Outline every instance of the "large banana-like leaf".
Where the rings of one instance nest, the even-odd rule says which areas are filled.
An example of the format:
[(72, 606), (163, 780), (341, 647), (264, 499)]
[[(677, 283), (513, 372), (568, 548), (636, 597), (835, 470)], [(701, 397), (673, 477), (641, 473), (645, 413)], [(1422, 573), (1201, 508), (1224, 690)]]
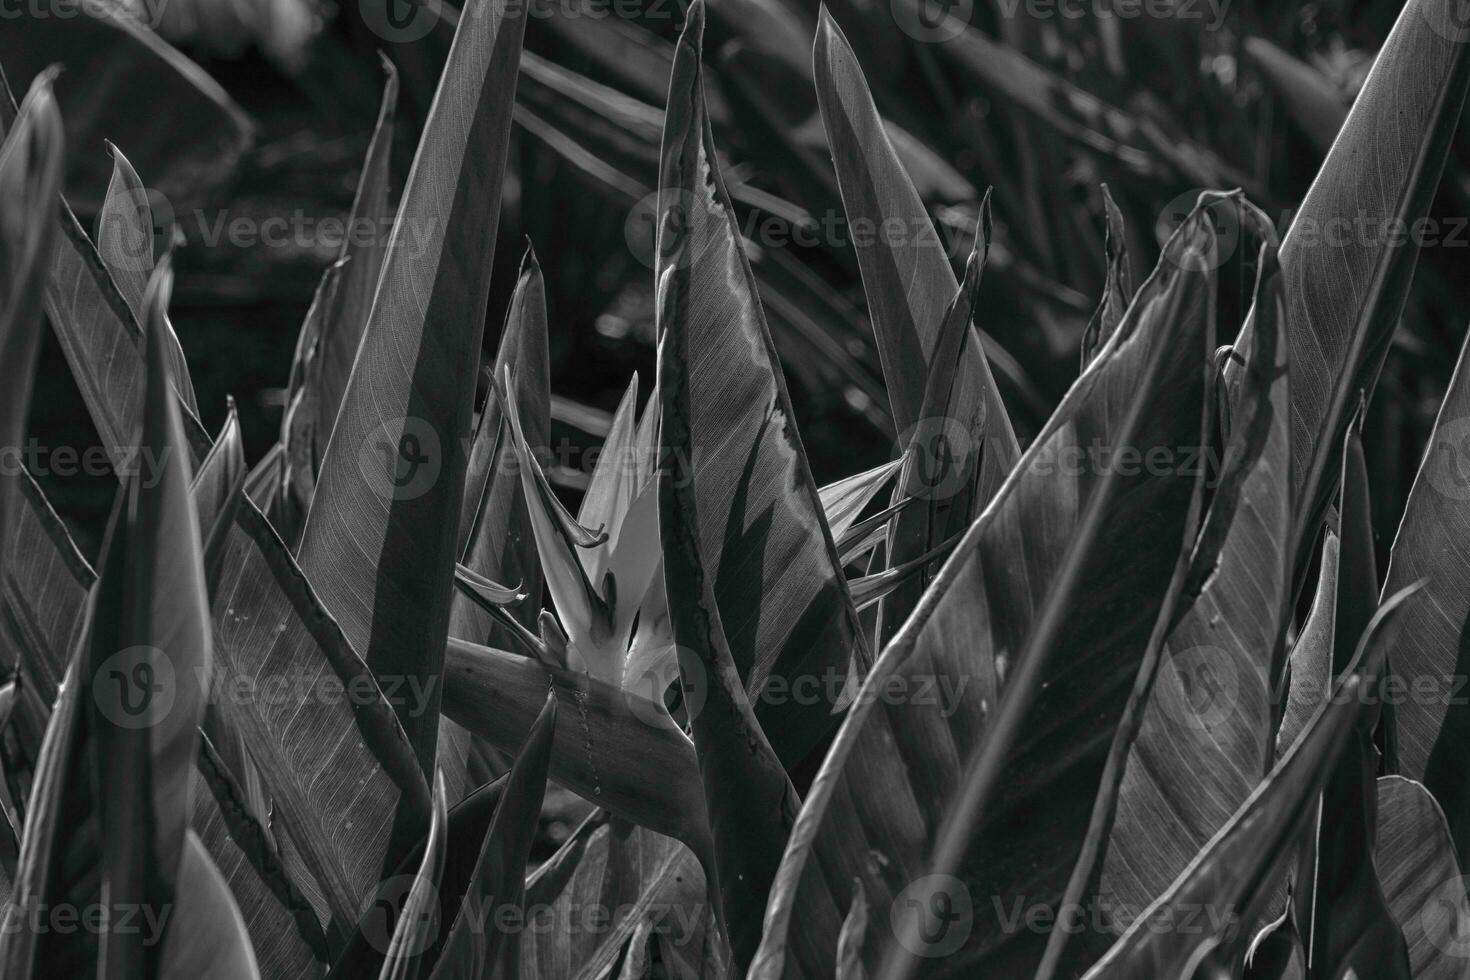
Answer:
[[(1017, 443), (971, 317), (973, 294), (955, 312), (958, 351), (943, 352), (947, 305), (956, 297), (959, 286), (940, 237), (902, 165), (879, 116), (853, 51), (826, 8), (822, 8), (813, 57), (818, 98), (849, 224), (854, 228), (854, 240), (902, 453), (916, 446), (921, 457), (913, 466), (928, 473), (925, 497), (943, 501), (950, 515), (931, 535), (937, 542), (962, 532), (991, 498), (1020, 454)], [(918, 600), (916, 590), (903, 590), (884, 604), (882, 641), (891, 638)], [(951, 378), (947, 398), (937, 403), (938, 417), (924, 418), (926, 385), (941, 353), (948, 362), (938, 367)]]
[(456, 888), (458, 907), (444, 910), (449, 921), (430, 976), (436, 980), (477, 980), (486, 975), (511, 976), (519, 962), (520, 930), (505, 927), (506, 917), (517, 912), (525, 922), (524, 900), (526, 864), (536, 832), (545, 790), (559, 703), (555, 695), (549, 693), (530, 733), (507, 776), (501, 801), (472, 865), (450, 868), (449, 875), (469, 876), (464, 889)]
[(1463, 349), (1431, 435), (1394, 542), (1384, 588), (1386, 593), (1425, 577), (1427, 600), (1406, 611), (1402, 644), (1392, 651), (1390, 665), (1399, 689), (1413, 695), (1397, 699), (1394, 710), (1400, 773), (1425, 784), (1443, 809), (1462, 868), (1470, 858), (1470, 769), (1465, 765), (1464, 747), (1470, 735), (1470, 712), (1464, 689), (1470, 646), (1470, 559), (1459, 544), (1470, 522), (1470, 470), (1467, 466), (1467, 440), (1470, 436), (1470, 346)]
[[(29, 414), (32, 382), (43, 326), (40, 316), (44, 286), (55, 236), (52, 214), (58, 200), (64, 151), (62, 127), (51, 86), (52, 73), (42, 73), (34, 83), (14, 123), (0, 128), (4, 141), (0, 148), (0, 447), (19, 447), (24, 440)], [(9, 464), (0, 475), (0, 555), (6, 555), (6, 530), (12, 510), (18, 507), (20, 474)]]
[(1466, 975), (1466, 958), (1470, 951), (1470, 903), (1466, 896), (1466, 885), (1444, 817), (1432, 794), (1421, 784), (1397, 775), (1379, 778), (1376, 785), (1378, 821), (1374, 858), (1389, 906), (1404, 935), (1411, 963), (1411, 975), (1418, 980), (1460, 980)]
[[(198, 519), (190, 491), (192, 480), (183, 426), (169, 369), (169, 342), (164, 312), (172, 287), (172, 270), (166, 262), (153, 273), (143, 300), (147, 327), (147, 369), (140, 450), (158, 463), (158, 471), (130, 476), (124, 483), (125, 513), (118, 525), (99, 582), (99, 607), (117, 614), (93, 621), (86, 685), (97, 703), (88, 722), (93, 740), (99, 799), (97, 833), (101, 892), (114, 914), (133, 908), (169, 908), (176, 899), (174, 888), (192, 812), (192, 785), (198, 734), (210, 688), (213, 660), (208, 600)], [(117, 930), (101, 944), (99, 977), (124, 979), (157, 971), (160, 949), (146, 945), (140, 933)]]
[[(115, 164), (102, 209), (97, 217), (96, 242), (98, 254), (134, 317), (141, 323), (147, 314), (144, 302), (147, 284), (156, 264), (154, 218), (148, 192), (138, 175), (120, 149), (108, 144)], [(174, 330), (169, 323), (165, 338), (173, 382), (180, 398), (193, 414), (198, 415), (197, 401), (185, 358)]]
[[(871, 660), (809, 468), (779, 365), (740, 240), (740, 229), (720, 175), (704, 102), (700, 66), (702, 7), (693, 6), (675, 60), (662, 148), (656, 269), (660, 342), (681, 351), (680, 399), (674, 401), (663, 378), (658, 379), (666, 434), (673, 412), (687, 435), (688, 458), (663, 461), (690, 490), (698, 516), (698, 561), (707, 571), (734, 663), (774, 748), (786, 766), (795, 765), (833, 725), (851, 661), (863, 671)], [(816, 692), (815, 698), (791, 696), (793, 685)]]
[[(1291, 521), (1288, 356), (1281, 306), (1279, 268), (1270, 249), (1263, 256), (1259, 283), (1261, 312), (1237, 347), (1249, 363), (1230, 411), (1232, 422), (1222, 466), (1240, 471), (1243, 481), (1214, 572), (1198, 597), (1168, 635), (1157, 678), (1124, 771), (1114, 825), (1102, 861), (1099, 895), (1107, 895), (1109, 926), (1120, 931), (1174, 881), (1197, 852), (1232, 815), (1273, 764), (1271, 702), (1274, 652), (1283, 641), (1290, 607), (1289, 529)], [(1216, 493), (1213, 508), (1226, 507), (1225, 493)], [(1089, 945), (1109, 934), (1089, 931)]]
[(724, 951), (708, 900), (703, 872), (693, 853), (678, 841), (603, 813), (589, 818), (527, 882), (525, 908), (545, 911), (545, 919), (554, 925), (583, 922), (588, 909), (607, 910), (600, 929), (529, 928), (520, 944), (520, 980), (596, 980), (607, 975), (619, 963), (637, 962), (655, 947), (671, 980), (720, 980), (728, 974)]
[(159, 956), (158, 980), (194, 980), (203, 976), (215, 980), (261, 980), (262, 976), (252, 950), (244, 919), (221, 872), (198, 835), (192, 829), (186, 831), (177, 878), (177, 914), (173, 916)]
[(330, 956), (328, 942), (310, 901), (291, 878), (266, 826), (255, 817), (253, 805), (207, 737), (202, 738), (198, 768), (203, 779), (196, 789), (193, 828), (226, 881), (239, 908), (263, 976), (285, 980), (314, 980), (323, 976)]
[[(1005, 926), (1014, 911), (1055, 910), (1068, 890), (1089, 877), (1122, 766), (1196, 528), (1201, 474), (1172, 455), (1204, 441), (1206, 366), (1213, 348), (1214, 292), (1208, 212), (1198, 208), (1175, 234), (1116, 334), (1076, 384), (964, 539), (860, 691), (799, 816), (772, 897), (753, 978), (829, 976), (857, 879), (876, 923), (866, 934), (862, 959), (871, 976), (907, 976), (920, 958), (955, 975), (1027, 975), (1041, 963), (1046, 936)], [(1121, 466), (1088, 447), (1167, 457), (1168, 467)]]
[(95, 580), (95, 573), (77, 548), (66, 529), (28, 472), (18, 474), (20, 498), (5, 531), (7, 546), (3, 587), (0, 591), (0, 656), (8, 669), (19, 672), (19, 688), (10, 723), (4, 730), (3, 750), (6, 785), (22, 816), (29, 796), (32, 768), (37, 760), (51, 709), (72, 651), (79, 640), (87, 594)]
[[(37, 767), (39, 780), (68, 780), (71, 786), (39, 785), (19, 871), (21, 898), (3, 954), (8, 976), (66, 975), (70, 963), (96, 970), (98, 977), (125, 978), (159, 973), (170, 936), (118, 929), (66, 945), (37, 928), (27, 909), (63, 902), (78, 908), (101, 899), (108, 918), (139, 911), (163, 917), (179, 898), (174, 889), (187, 841), (197, 736), (211, 677), (208, 599), (183, 426), (169, 370), (163, 311), (171, 282), (167, 267), (156, 271), (145, 299), (150, 329), (140, 448), (156, 467), (126, 478), (104, 548), (103, 572), (93, 588), (84, 639), (77, 645), (68, 674), (75, 692), (64, 691), (50, 724)], [(249, 949), (243, 930), (231, 945)], [(221, 940), (234, 920), (220, 921)]]
[(325, 457), (299, 551), (301, 567), (381, 683), (420, 682), (425, 702), (400, 708), (399, 716), (425, 772), (434, 771), (443, 648), (448, 629), (460, 511), (485, 314), (511, 119), (515, 75), (526, 19), (520, 0), (481, 0), (461, 22), (394, 222), (370, 314)]
[[(19, 697), (5, 736), (5, 772), (13, 800), (28, 801), (31, 771), (67, 664), (67, 651), (75, 647), (84, 624), (86, 596), (96, 578), (33, 479), (23, 475), (23, 503), (15, 527), (0, 620), (0, 641), (21, 670)], [(318, 962), (327, 956), (316, 914), (301, 898), (259, 822), (260, 808), (252, 804), (222, 760), (204, 753), (198, 764), (206, 786), (195, 792), (194, 825), (231, 886), (256, 946), (257, 958), (267, 976), (314, 977), (322, 973)], [(196, 475), (192, 492), (203, 526), (214, 486), (229, 454), (232, 433), (228, 423), (216, 447)]]
[(387, 78), (377, 119), (361, 171), (347, 225), (349, 230), (334, 264), (326, 270), (298, 337), (279, 438), (288, 462), (273, 523), (289, 542), (297, 543), (314, 493), (316, 480), (366, 326), (383, 261), (392, 211), (389, 202), (388, 181), (399, 81), (392, 63), (383, 59)]
[[(1271, 898), (1277, 878), (1292, 855), (1291, 846), (1315, 811), (1312, 805), (1357, 720), (1362, 697), (1377, 684), (1388, 651), (1414, 589), (1405, 589), (1381, 605), (1349, 668), (1316, 710), (1301, 735), (1241, 807), (1198, 854), (1168, 890), (1134, 920), (1133, 925), (1087, 973), (1084, 980), (1154, 980), (1161, 977), (1194, 976), (1193, 965), (1213, 952), (1218, 960), (1236, 963), (1236, 971), (1219, 975), (1236, 975), (1250, 938), (1241, 928), (1255, 921)], [(1182, 928), (1185, 915), (1190, 916), (1190, 928)]]
[(1470, 78), (1470, 38), (1452, 0), (1411, 0), (1401, 12), (1328, 155), (1283, 240), (1281, 250), (1292, 372), (1292, 429), (1295, 566), (1300, 575), (1331, 494), (1344, 433), (1360, 391), (1371, 392), (1405, 302), (1419, 252), (1418, 236), (1397, 234), (1424, 218), (1432, 202)]
[(451, 639), (445, 658), (446, 692), (443, 711), (450, 718), (503, 752), (514, 752), (524, 743), (548, 687), (557, 692), (564, 720), (557, 729), (550, 773), (554, 780), (625, 819), (684, 841), (703, 858), (708, 854), (705, 803), (693, 747), (662, 705), (632, 691), (625, 691), (583, 673), (560, 669), (512, 654)]
[[(715, 864), (705, 870), (713, 879), (738, 973), (746, 970), (759, 942), (762, 911), (800, 801), (757, 716), (743, 680), (760, 648), (737, 655), (726, 633), (717, 591), (725, 579), (722, 563), (746, 548), (742, 532), (764, 537), (768, 528), (747, 529), (739, 508), (768, 495), (742, 487), (709, 486), (725, 473), (756, 486), (778, 479), (774, 491), (800, 500), (800, 509), (786, 513), (802, 520), (821, 575), (836, 571), (837, 583), (802, 583), (808, 588), (838, 586), (828, 600), (837, 629), (828, 644), (845, 634), (861, 645), (841, 572), (780, 383), (755, 292), (714, 157), (712, 135), (704, 113), (700, 63), (705, 7), (698, 1), (691, 8), (676, 51), (664, 148), (664, 194), (687, 201), (675, 212), (661, 210), (659, 237), (660, 316), (659, 387), (663, 462), (658, 478), (658, 518), (669, 619), (710, 822)], [(711, 491), (735, 491), (729, 526), (711, 500)], [(735, 451), (724, 462), (704, 447), (720, 433)], [(722, 303), (720, 285), (740, 284), (739, 305)], [(833, 648), (842, 670), (855, 647)], [(746, 617), (764, 618), (760, 609), (730, 608), (725, 610)], [(769, 567), (764, 540), (754, 547), (754, 559)], [(771, 605), (781, 593), (768, 591), (750, 600)], [(723, 552), (708, 547), (725, 535)], [(807, 711), (826, 713), (820, 700)], [(778, 738), (792, 731), (772, 727)], [(751, 692), (762, 690), (752, 675)], [(755, 520), (773, 523), (765, 513)], [(726, 392), (710, 390), (723, 382)]]
[[(518, 588), (526, 597), (509, 613), (532, 630), (542, 603), (542, 573), (520, 480), (508, 464), (511, 437), (498, 399), (492, 393), (487, 399), (473, 438), (466, 478), (466, 490), (459, 520), (459, 561), (480, 576)], [(544, 285), (534, 251), (526, 250), (504, 326), (495, 363), (495, 378), (503, 377), (508, 368), (516, 386), (510, 397), (516, 398), (521, 427), (533, 452), (544, 451), (550, 441), (550, 376)], [(476, 643), (507, 647), (510, 641), (503, 626), (496, 627), (489, 613), (456, 593), (450, 620), (449, 636)]]
[[(1375, 867), (1374, 852), (1379, 754), (1373, 739), (1381, 714), (1381, 697), (1374, 697), (1361, 706), (1353, 730), (1324, 787), (1320, 805), (1310, 906), (1310, 915), (1303, 916), (1303, 934), (1311, 977), (1337, 977), (1345, 974), (1406, 979), (1410, 976), (1408, 953), (1402, 932), (1390, 912)], [(1359, 417), (1349, 429), (1343, 454), (1339, 508), (1341, 536), (1333, 646), (1333, 678), (1347, 668), (1377, 602), (1378, 582), (1373, 552), (1372, 523)]]

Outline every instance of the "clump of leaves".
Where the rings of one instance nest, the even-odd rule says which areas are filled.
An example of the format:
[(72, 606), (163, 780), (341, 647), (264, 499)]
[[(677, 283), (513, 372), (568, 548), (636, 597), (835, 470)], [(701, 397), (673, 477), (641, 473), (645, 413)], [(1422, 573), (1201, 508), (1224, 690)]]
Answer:
[[(28, 472), (4, 470), (0, 511), (5, 926), (0, 953), (6, 977), (1012, 977), (1439, 977), (1462, 973), (1470, 772), (1455, 749), (1469, 721), (1455, 696), (1470, 570), (1454, 538), (1470, 521), (1459, 454), (1470, 376), (1462, 354), (1381, 586), (1374, 559), (1362, 415), (1414, 275), (1416, 245), (1305, 235), (1349, 213), (1410, 225), (1427, 211), (1465, 95), (1470, 58), (1447, 1), (1408, 4), (1285, 238), (1237, 191), (1201, 194), (1135, 290), (1117, 248), (1078, 379), (1023, 450), (973, 320), (990, 237), (988, 204), (962, 278), (926, 240), (872, 239), (857, 253), (902, 452), (891, 463), (822, 487), (813, 478), (719, 155), (701, 60), (705, 6), (694, 3), (672, 57), (656, 213), (657, 377), (642, 409), (633, 379), (574, 515), (547, 475), (550, 403), (543, 269), (528, 251), (498, 337), (486, 402), (474, 405), (524, 17), (504, 0), (463, 17), (387, 242), (348, 248), (325, 276), (298, 343), (279, 446), (248, 471), (234, 415), (210, 438), (168, 317), (172, 259), (153, 247), (148, 199), (121, 149), (94, 238), (60, 198), (62, 123), (45, 73), (20, 103), (0, 99), (0, 338), (4, 448), (21, 444), (40, 330), (51, 323), (99, 432), (116, 448), (117, 501), (96, 567), (85, 561)], [(926, 229), (931, 222), (842, 30), (824, 9), (815, 36), (816, 99), (848, 216)], [(1233, 215), (1253, 252), (1249, 312), (1233, 324), (1220, 311), (1220, 216)], [(598, 807), (546, 863), (528, 865), (548, 780)], [(353, 210), (381, 218), (397, 82), (392, 74)], [(65, 929), (85, 909), (96, 926)]]

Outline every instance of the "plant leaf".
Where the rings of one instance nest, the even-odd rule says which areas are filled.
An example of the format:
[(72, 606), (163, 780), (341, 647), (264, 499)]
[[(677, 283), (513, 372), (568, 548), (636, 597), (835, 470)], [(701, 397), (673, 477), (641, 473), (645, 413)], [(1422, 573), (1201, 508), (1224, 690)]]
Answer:
[(1376, 784), (1378, 820), (1374, 862), (1381, 876), (1384, 894), (1408, 946), (1412, 976), (1418, 980), (1457, 980), (1465, 974), (1466, 935), (1470, 933), (1470, 906), (1466, 897), (1466, 886), (1444, 816), (1434, 798), (1423, 785), (1400, 776), (1379, 777)]
[[(1249, 362), (1232, 416), (1236, 421), (1228, 437), (1221, 488), (1243, 475), (1238, 502), (1218, 550), (1219, 560), (1201, 593), (1169, 632), (1154, 685), (1122, 777), (1112, 830), (1102, 862), (1098, 895), (1107, 896), (1110, 931), (1089, 930), (1083, 942), (1091, 945), (1124, 928), (1175, 880), (1202, 846), (1233, 815), (1271, 766), (1273, 665), (1289, 619), (1291, 583), (1288, 550), (1291, 521), (1288, 356), (1281, 305), (1279, 269), (1269, 248), (1263, 256), (1258, 285), (1263, 313), (1249, 327), (1239, 346)], [(1218, 488), (1206, 524), (1214, 523), (1214, 510), (1233, 506)]]
[(503, 795), (475, 861), (468, 885), (431, 973), (434, 980), (476, 980), (488, 973), (510, 974), (518, 962), (519, 932), (500, 926), (508, 909), (525, 916), (524, 901), (526, 864), (537, 829), (546, 783), (557, 717), (558, 698), (550, 692), (506, 780)]
[[(671, 976), (684, 980), (721, 980), (728, 972), (707, 896), (704, 873), (692, 852), (678, 841), (603, 813), (588, 818), (543, 866), (532, 874), (526, 885), (525, 908), (545, 911), (545, 919), (553, 923), (578, 922), (588, 909), (607, 910), (597, 929), (527, 929), (521, 940), (519, 976), (524, 980), (594, 980), (615, 967), (621, 955), (627, 963), (640, 943), (648, 944), (652, 938), (638, 933), (648, 923), (656, 937), (666, 939), (663, 961)], [(675, 966), (673, 953), (690, 968), (682, 971)]]
[[(0, 392), (0, 448), (18, 448), (26, 437), (34, 372), (43, 328), (40, 315), (44, 285), (54, 241), (53, 209), (58, 198), (64, 152), (64, 137), (52, 87), (53, 73), (45, 72), (37, 77), (14, 122), (0, 130), (5, 139), (0, 148)], [(0, 555), (8, 555), (6, 537), (12, 510), (18, 508), (20, 474), (12, 472), (15, 466), (6, 466), (0, 476)]]
[(444, 714), (501, 751), (514, 752), (525, 743), (547, 688), (557, 691), (565, 721), (557, 728), (550, 778), (628, 820), (684, 841), (698, 854), (707, 854), (707, 822), (697, 763), (688, 737), (676, 726), (662, 705), (582, 673), (559, 669), (495, 649), (450, 640), (446, 654)]
[(1428, 579), (1426, 599), (1404, 613), (1404, 641), (1392, 654), (1393, 683), (1414, 693), (1395, 705), (1394, 716), (1400, 773), (1423, 783), (1443, 809), (1462, 868), (1470, 857), (1470, 772), (1463, 763), (1463, 746), (1470, 735), (1470, 714), (1459, 689), (1470, 653), (1470, 560), (1455, 547), (1461, 533), (1470, 523), (1470, 482), (1467, 478), (1463, 452), (1470, 420), (1470, 347), (1463, 348), (1429, 440), (1393, 544), (1384, 590), (1386, 594), (1421, 578)]
[[(1359, 391), (1371, 391), (1404, 305), (1419, 253), (1418, 238), (1389, 235), (1385, 229), (1410, 227), (1428, 213), (1470, 79), (1470, 44), (1448, 5), (1431, 0), (1411, 0), (1403, 9), (1284, 239), (1280, 251), (1293, 375), (1299, 380), (1292, 386), (1295, 567), (1300, 575), (1331, 494), (1343, 437)], [(1368, 232), (1342, 233), (1345, 226)]]
[(1101, 187), (1106, 221), (1105, 251), (1107, 267), (1103, 287), (1103, 295), (1095, 312), (1084, 331), (1080, 345), (1083, 370), (1117, 329), (1132, 297), (1132, 280), (1127, 249), (1126, 230), (1121, 213), (1106, 183)]
[[(706, 570), (733, 663), (783, 764), (795, 765), (832, 726), (850, 661), (862, 672), (871, 659), (809, 468), (734, 215), (718, 167), (704, 101), (700, 64), (702, 7), (693, 7), (676, 54), (662, 146), (656, 276), (659, 297), (661, 441), (668, 445), (673, 423), (684, 433), (676, 478), (692, 489), (698, 555), (687, 556)], [(799, 704), (791, 697), (761, 697), (768, 684), (810, 683), (815, 678), (820, 693), (815, 704)]]
[[(149, 279), (155, 268), (155, 221), (148, 191), (127, 159), (117, 147), (107, 143), (115, 165), (103, 205), (97, 219), (96, 242), (99, 257), (137, 321), (142, 324), (146, 316), (145, 295)], [(179, 340), (165, 314), (167, 352), (173, 382), (182, 401), (195, 416), (199, 414), (194, 388)], [(173, 228), (160, 229), (165, 235), (172, 235)]]
[(260, 974), (243, 917), (224, 878), (199, 837), (193, 830), (187, 830), (178, 875), (178, 909), (171, 921), (164, 942), (158, 974), (159, 980), (193, 980), (200, 977), (222, 980), (260, 980)]
[(300, 566), (381, 684), (414, 680), (424, 686), (425, 704), (401, 709), (399, 719), (426, 773), (434, 770), (443, 644), (447, 636), (466, 457), (506, 155), (516, 68), (526, 21), (518, 0), (485, 0), (461, 21), (394, 223), (369, 318), (326, 455), (298, 554)]
[[(902, 976), (904, 953), (934, 953), (938, 947), (910, 936), (912, 910), (971, 900), (970, 929), (938, 931), (947, 968), (1000, 976), (1029, 975), (1041, 960), (1045, 936), (1005, 928), (999, 914), (1016, 902), (1055, 909), (1072, 880), (1086, 879), (1098, 844), (1094, 812), (1106, 814), (1153, 665), (1197, 520), (1199, 481), (1170, 468), (1155, 476), (1136, 466), (1126, 481), (1116, 465), (1063, 463), (1085, 444), (1133, 448), (1145, 458), (1151, 447), (1199, 445), (1205, 422), (1205, 365), (1213, 345), (1213, 274), (1199, 266), (1213, 244), (1199, 209), (1178, 230), (1116, 335), (1077, 383), (969, 532), (863, 686), (807, 799), (781, 867), (752, 979), (830, 975), (851, 879), (860, 879), (878, 927), (869, 930), (863, 957), (870, 976)], [(1144, 553), (1132, 545), (1140, 539), (1157, 543)], [(1122, 553), (1139, 558), (1117, 567)]]
[[(1219, 946), (1238, 947), (1243, 958), (1245, 937), (1239, 936), (1240, 925), (1255, 922), (1271, 897), (1279, 874), (1292, 854), (1291, 846), (1314, 811), (1311, 806), (1355, 724), (1363, 690), (1382, 669), (1385, 652), (1393, 645), (1403, 617), (1398, 614), (1414, 589), (1395, 594), (1380, 607), (1346, 675), (1338, 681), (1297, 740), (1226, 825), (1222, 827), (1163, 895), (1135, 919), (1133, 925), (1085, 975), (1085, 980), (1115, 980), (1177, 976), (1206, 949)], [(1194, 910), (1205, 913), (1204, 929), (1154, 928), (1170, 910)]]
[[(900, 447), (906, 448), (917, 426), (922, 426), (921, 408), (931, 363), (943, 330), (946, 306), (959, 288), (942, 243), (896, 153), (876, 109), (854, 53), (827, 9), (822, 7), (813, 56), (817, 95), (849, 223), (883, 229), (888, 221), (898, 221), (903, 230), (896, 244), (886, 232), (856, 249)], [(971, 442), (971, 465), (978, 463), (971, 509), (978, 515), (1021, 454), (976, 330), (967, 327), (949, 401), (950, 416)]]
[[(97, 703), (88, 722), (94, 740), (97, 772), (99, 865), (102, 893), (114, 916), (132, 909), (166, 909), (175, 901), (174, 887), (192, 811), (192, 783), (198, 728), (203, 719), (212, 671), (211, 632), (198, 519), (190, 491), (192, 481), (182, 423), (170, 373), (165, 311), (172, 286), (172, 271), (166, 261), (153, 272), (143, 301), (147, 325), (147, 370), (140, 451), (157, 462), (158, 471), (131, 475), (125, 481), (126, 510), (99, 580), (99, 607), (118, 613), (94, 620), (86, 682)], [(122, 979), (158, 971), (161, 949), (145, 946), (141, 932), (114, 930), (101, 942), (99, 977)]]

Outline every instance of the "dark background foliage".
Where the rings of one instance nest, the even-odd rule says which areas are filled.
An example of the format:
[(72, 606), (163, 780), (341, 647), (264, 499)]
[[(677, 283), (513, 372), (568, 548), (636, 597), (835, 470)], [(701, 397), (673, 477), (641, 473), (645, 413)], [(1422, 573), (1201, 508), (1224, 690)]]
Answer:
[[(1127, 219), (1135, 280), (1151, 267), (1175, 200), (1204, 186), (1181, 168), (1157, 163), (1188, 144), (1208, 149), (1284, 231), (1326, 148), (1320, 132), (1349, 103), (1400, 6), (1397, 2), (1228, 3), (1218, 30), (1118, 19), (1117, 64), (1092, 18), (1001, 16), (1012, 5), (976, 3), (972, 22), (1056, 74), (1153, 126), (1149, 173), (1138, 173), (1066, 140), (925, 49), (865, 23), (857, 0), (838, 0), (831, 6), (858, 48), (883, 111), (932, 151), (933, 171), (914, 176), (944, 228), (957, 229), (950, 256), (962, 265), (981, 192), (994, 184), (997, 233), (978, 304), (977, 324), (1011, 355), (999, 378), (1023, 443), (1076, 375), (1078, 339), (1102, 287), (1104, 222), (1100, 182), (1107, 181)], [(217, 429), (233, 395), (252, 460), (270, 447), (281, 422), (282, 394), (299, 326), (336, 244), (309, 230), (346, 215), (381, 93), (380, 47), (398, 64), (403, 85), (392, 192), (401, 188), (451, 30), (439, 29), (412, 43), (387, 44), (367, 26), (373, 0), (311, 10), (320, 28), (302, 43), (284, 42), (268, 27), (212, 31), (200, 23), (164, 32), (219, 83), (253, 130), (242, 155), (193, 182), (188, 196), (168, 199), (182, 231), (172, 317), (192, 369), (204, 423)], [(654, 187), (658, 131), (639, 124), (657, 116), (663, 66), (642, 73), (634, 53), (666, 48), (683, 22), (676, 0), (603, 5), (601, 17), (572, 16), (581, 6), (560, 0), (533, 8), (525, 46), (542, 60), (521, 72), (519, 116), (499, 237), (489, 323), (499, 323), (526, 240), (534, 244), (547, 277), (553, 387), (558, 394), (603, 411), (611, 410), (633, 370), (652, 378), (653, 282), (627, 235), (636, 194)], [(855, 263), (838, 230), (807, 246), (781, 238), (793, 207), (818, 218), (842, 210), (795, 160), (791, 141), (813, 105), (809, 84), (761, 47), (772, 39), (742, 3), (714, 3), (707, 57), (732, 122), (715, 135), (747, 194), (739, 195), (765, 300), (815, 474), (822, 483), (892, 457), (893, 444)], [(1446, 240), (1425, 249), (1415, 290), (1370, 412), (1366, 439), (1374, 483), (1380, 548), (1386, 550), (1465, 326), (1467, 231), (1449, 240), (1470, 199), (1463, 144), (1447, 172), (1436, 206)], [(48, 339), (37, 384), (31, 430), (40, 445), (85, 447), (96, 439), (58, 347)], [(111, 498), (113, 477), (42, 473), (41, 482), (90, 554)], [(1266, 39), (1310, 67), (1328, 96), (1327, 112), (1265, 75), (1246, 51), (1248, 39)], [(88, 227), (108, 161), (89, 121), (70, 135), (74, 178), (79, 158), (92, 157), (93, 184), (69, 185), (81, 219)], [(71, 76), (88, 75), (91, 52), (72, 35), (57, 35), (51, 48), (31, 42), (10, 83), (22, 90), (34, 65), (61, 60)], [(231, 221), (259, 231), (272, 217), (308, 229), (275, 244), (205, 240)], [(1222, 340), (1237, 322), (1254, 270), (1234, 267), (1222, 279)], [(183, 145), (197, 135), (160, 102), (123, 106)], [(568, 439), (560, 481), (574, 492), (581, 448), (597, 436), (559, 422), (553, 440)], [(815, 21), (815, 6), (794, 1), (785, 9)], [(125, 144), (145, 183), (159, 179)]]

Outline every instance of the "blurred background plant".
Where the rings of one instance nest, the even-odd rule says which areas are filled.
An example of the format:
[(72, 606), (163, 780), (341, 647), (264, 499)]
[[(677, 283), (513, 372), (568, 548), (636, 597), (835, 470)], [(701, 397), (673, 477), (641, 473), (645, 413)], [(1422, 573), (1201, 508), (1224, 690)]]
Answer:
[[(1103, 287), (1110, 247), (1136, 282), (1154, 264), (1160, 244), (1205, 187), (1242, 187), (1283, 233), (1402, 4), (1389, 0), (1354, 2), (955, 0), (945, 9), (928, 0), (831, 0), (862, 62), (903, 160), (960, 270), (972, 246), (982, 194), (994, 187), (995, 229), (975, 315), (1023, 446), (1077, 374), (1081, 339)], [(157, 225), (178, 242), (172, 318), (191, 367), (205, 426), (218, 428), (233, 393), (251, 462), (276, 440), (286, 399), (285, 366), (323, 270), (335, 259), (383, 87), (380, 51), (396, 64), (402, 88), (388, 193), (399, 194), (458, 14), (445, 0), (115, 0), (37, 0), (10, 10), (0, 53), (17, 91), (52, 62), (66, 67), (56, 87), (69, 128), (67, 196), (90, 228), (113, 166), (101, 136), (109, 133), (146, 181)], [(489, 320), (502, 319), (525, 238), (533, 240), (547, 275), (555, 427), (552, 442), (572, 446), (549, 476), (572, 494), (588, 477), (577, 449), (597, 445), (631, 371), (653, 375), (652, 206), (665, 87), (684, 10), (679, 0), (537, 0), (528, 20)], [(715, 0), (707, 40), (710, 117), (818, 482), (892, 459), (896, 443), (853, 247), (820, 123), (809, 65), (818, 7), (798, 0)], [(1447, 166), (1416, 281), (1364, 431), (1382, 560), (1455, 358), (1467, 302), (1463, 249), (1470, 247), (1470, 171), (1462, 135)], [(96, 439), (59, 350), (47, 336), (32, 427), (41, 444), (84, 445)], [(111, 475), (37, 475), (90, 556), (115, 486)], [(1222, 276), (1221, 323), (1237, 323), (1255, 274), (1242, 247)], [(1118, 207), (1111, 246), (1103, 184)]]

